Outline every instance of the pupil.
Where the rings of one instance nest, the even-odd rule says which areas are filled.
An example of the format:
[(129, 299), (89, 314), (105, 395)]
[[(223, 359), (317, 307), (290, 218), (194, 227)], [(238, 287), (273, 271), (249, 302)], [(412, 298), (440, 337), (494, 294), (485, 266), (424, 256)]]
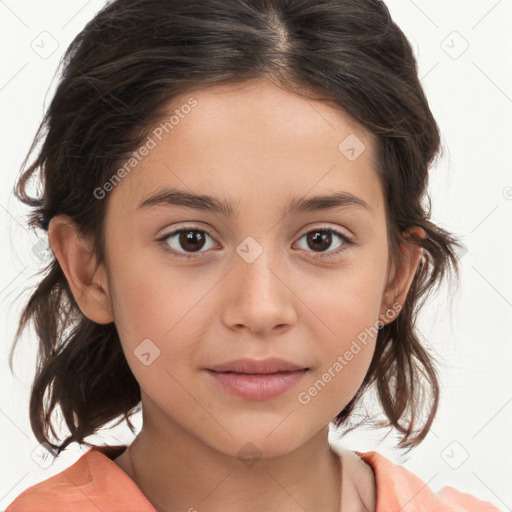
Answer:
[[(204, 237), (202, 235), (199, 231), (188, 231), (186, 232), (182, 232), (180, 236), (180, 243), (184, 249), (188, 250), (192, 250), (192, 251), (201, 249), (204, 244)], [(203, 243), (198, 246), (197, 243), (198, 241)]]
[[(308, 238), (308, 242), (312, 246), (313, 250), (320, 252), (322, 249), (326, 249), (330, 246), (331, 240), (331, 234), (327, 232), (321, 231), (312, 232)], [(315, 244), (321, 241), (321, 245), (320, 249), (315, 248)]]

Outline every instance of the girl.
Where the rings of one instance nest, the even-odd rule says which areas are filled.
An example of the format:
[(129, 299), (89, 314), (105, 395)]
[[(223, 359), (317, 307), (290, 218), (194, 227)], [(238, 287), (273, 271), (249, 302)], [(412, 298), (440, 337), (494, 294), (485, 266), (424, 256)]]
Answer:
[[(401, 434), (400, 447), (412, 449), (426, 437), (438, 407), (439, 389), (435, 365), (413, 329), (421, 300), (452, 267), (458, 272), (454, 237), (431, 222), (424, 206), (429, 168), (440, 146), (439, 132), (419, 82), (412, 48), (380, 0), (188, 0), (113, 0), (85, 28), (67, 49), (62, 77), (36, 140), (44, 140), (35, 160), (20, 177), (16, 196), (35, 209), (29, 223), (47, 230), (54, 257), (23, 312), (17, 335), (33, 320), (40, 341), (39, 360), (30, 403), (31, 425), (38, 441), (56, 456), (73, 441), (90, 447), (78, 461), (64, 471), (23, 491), (6, 510), (13, 512), (33, 510), (212, 511), (497, 511), (491, 504), (447, 486), (435, 495), (421, 479), (376, 452), (356, 452), (328, 444), (328, 426), (345, 426), (365, 393), (376, 389), (388, 423)], [(144, 426), (130, 446), (93, 446), (84, 439), (113, 419), (129, 419), (141, 407)], [(51, 414), (58, 405), (71, 435), (63, 440), (56, 434)], [(41, 197), (32, 198), (25, 192), (28, 181), (38, 171), (44, 188)]]

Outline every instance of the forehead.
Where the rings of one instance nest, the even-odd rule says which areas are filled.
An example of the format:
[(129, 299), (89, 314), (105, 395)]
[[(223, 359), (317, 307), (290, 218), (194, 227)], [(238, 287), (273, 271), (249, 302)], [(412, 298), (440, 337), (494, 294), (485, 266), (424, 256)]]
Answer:
[(377, 210), (382, 209), (382, 191), (375, 167), (376, 140), (374, 135), (345, 113), (341, 108), (290, 92), (266, 80), (258, 80), (239, 84), (197, 88), (175, 98), (168, 104), (165, 115), (148, 130), (147, 146), (151, 148), (113, 191), (112, 196), (122, 196), (121, 208), (131, 212), (150, 194), (165, 187), (178, 188), (203, 194), (212, 193), (236, 203), (242, 197), (243, 201), (269, 207), (277, 202), (281, 208), (285, 198), (308, 194), (312, 195), (342, 190), (358, 195)]

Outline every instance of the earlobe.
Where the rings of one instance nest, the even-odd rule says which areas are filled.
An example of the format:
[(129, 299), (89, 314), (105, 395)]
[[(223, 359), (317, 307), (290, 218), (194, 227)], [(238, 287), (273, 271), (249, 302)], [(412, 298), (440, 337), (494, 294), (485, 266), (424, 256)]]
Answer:
[[(401, 244), (401, 250), (403, 258), (399, 265), (393, 264), (394, 273), (391, 282), (389, 282), (384, 294), (381, 309), (381, 316), (389, 316), (389, 308), (393, 307), (395, 317), (396, 315), (396, 310), (400, 310), (404, 303), (414, 278), (417, 269), (423, 254), (423, 250), (420, 246), (405, 242)], [(409, 228), (408, 233), (413, 232), (424, 239), (427, 235), (423, 228), (416, 226)], [(389, 323), (384, 321), (380, 323)]]
[(51, 219), (48, 230), (49, 242), (62, 269), (75, 299), (83, 314), (91, 320), (100, 324), (106, 324), (114, 321), (104, 266), (102, 265), (95, 269), (95, 258), (92, 248), (92, 243), (81, 235), (75, 222), (68, 216), (60, 215)]

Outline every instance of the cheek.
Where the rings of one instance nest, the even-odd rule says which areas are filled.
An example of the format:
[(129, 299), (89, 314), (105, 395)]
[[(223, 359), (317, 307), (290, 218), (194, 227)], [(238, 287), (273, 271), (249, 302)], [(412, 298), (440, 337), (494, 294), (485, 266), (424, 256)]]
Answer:
[(333, 316), (330, 321), (335, 333), (324, 334), (319, 340), (317, 347), (319, 366), (310, 376), (307, 382), (301, 388), (297, 397), (300, 404), (307, 406), (310, 413), (323, 417), (327, 414), (328, 421), (340, 412), (354, 396), (359, 388), (369, 368), (374, 352), (378, 330), (376, 324), (371, 322), (371, 311), (351, 310), (339, 311), (337, 317)]
[(149, 351), (158, 355), (158, 365), (174, 369), (187, 366), (179, 363), (199, 349), (193, 340), (201, 337), (201, 319), (208, 317), (206, 292), (215, 285), (215, 276), (201, 276), (199, 271), (193, 274), (188, 270), (176, 268), (170, 270), (168, 266), (153, 262), (147, 264), (141, 256), (122, 259), (112, 276), (111, 286), (113, 293), (115, 320), (125, 353), (130, 365), (137, 367), (137, 358), (146, 346)]
[(179, 383), (187, 381), (187, 371), (196, 348), (190, 338), (197, 325), (197, 315), (201, 312), (200, 298), (204, 294), (183, 282), (175, 275), (164, 277), (154, 268), (150, 271), (143, 265), (126, 266), (132, 272), (121, 272), (115, 277), (116, 311), (116, 326), (127, 362), (135, 378), (146, 395), (162, 405), (172, 396), (172, 407), (186, 406), (190, 398)]
[(301, 388), (305, 393), (299, 402), (305, 404), (332, 404), (331, 414), (336, 415), (355, 394), (368, 370), (374, 352), (378, 329), (378, 324), (384, 279), (384, 262), (374, 261), (373, 269), (369, 270), (368, 264), (355, 265), (337, 272), (335, 278), (311, 280), (303, 291), (304, 302), (308, 307), (304, 310), (307, 317), (307, 322), (314, 338), (318, 340), (317, 351), (321, 367), (313, 374), (308, 382), (308, 388)]
[[(204, 320), (216, 314), (211, 302), (213, 295), (204, 297), (208, 291), (214, 289), (219, 277), (217, 273), (197, 267), (193, 273), (185, 264), (182, 269), (165, 264), (165, 258), (148, 262), (144, 258), (145, 251), (132, 251), (118, 254), (112, 265), (116, 270), (112, 275), (116, 320), (118, 330), (128, 362), (134, 375), (144, 389), (162, 390), (162, 381), (173, 387), (175, 383), (165, 369), (169, 370), (177, 379), (184, 377), (191, 360), (199, 360), (198, 353), (201, 349), (200, 340), (207, 334), (209, 322)], [(375, 328), (379, 313), (385, 261), (377, 259), (374, 253), (350, 261), (345, 267), (334, 270), (320, 269), (304, 280), (304, 275), (297, 275), (292, 288), (301, 301), (296, 304), (301, 312), (296, 328), (307, 330), (311, 339), (317, 340), (314, 349), (318, 356), (319, 368), (298, 392), (306, 392), (313, 407), (325, 407), (328, 400), (335, 415), (352, 397), (359, 387), (371, 361), (377, 332)], [(154, 360), (156, 364), (144, 365), (144, 359)], [(298, 403), (303, 405), (299, 396)]]
[(118, 247), (126, 246), (130, 248), (123, 251), (117, 251), (115, 247), (112, 252), (112, 281), (111, 286), (113, 293), (114, 310), (116, 315), (116, 320), (124, 329), (126, 333), (145, 337), (160, 336), (171, 328), (175, 316), (179, 315), (184, 296), (184, 284), (180, 282), (179, 273), (170, 274), (168, 268), (160, 264), (160, 258), (157, 263), (152, 255), (156, 249), (128, 246), (125, 241), (117, 243)]
[(329, 272), (316, 279), (312, 279), (302, 286), (302, 296), (311, 316), (308, 322), (312, 325), (314, 318), (323, 327), (328, 339), (333, 340), (328, 344), (341, 350), (346, 342), (356, 337), (372, 326), (377, 326), (380, 312), (385, 277), (382, 263), (375, 259), (372, 264), (359, 261), (343, 269)]

